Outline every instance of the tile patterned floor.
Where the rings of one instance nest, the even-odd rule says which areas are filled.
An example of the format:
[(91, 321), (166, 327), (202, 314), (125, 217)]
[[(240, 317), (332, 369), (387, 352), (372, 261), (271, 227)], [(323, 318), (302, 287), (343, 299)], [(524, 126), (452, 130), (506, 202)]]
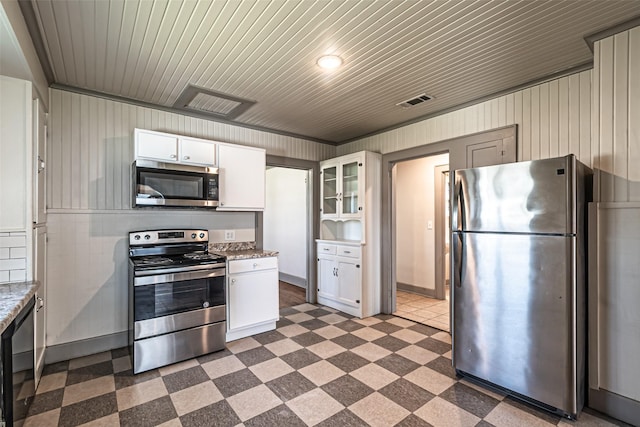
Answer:
[(449, 304), (448, 291), (446, 300), (440, 300), (398, 290), (396, 295), (397, 301), (395, 315), (424, 324), (449, 332), (450, 328), (449, 319), (449, 315), (450, 309)]
[(568, 422), (465, 380), (457, 378), (451, 366), (450, 334), (387, 314), (359, 320), (325, 307), (305, 304), (282, 310), (277, 330), (228, 343), (226, 350), (137, 375), (132, 375), (128, 349), (120, 349), (46, 366), (25, 426), (219, 426), (430, 426), (549, 426), (553, 425), (604, 426), (614, 425), (590, 412), (583, 413), (579, 422)]

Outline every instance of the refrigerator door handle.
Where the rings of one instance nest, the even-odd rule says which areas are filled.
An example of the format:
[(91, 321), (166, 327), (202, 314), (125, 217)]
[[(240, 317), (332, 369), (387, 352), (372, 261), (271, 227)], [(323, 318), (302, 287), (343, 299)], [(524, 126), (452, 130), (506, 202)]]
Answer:
[(453, 247), (453, 275), (452, 273), (453, 283), (454, 287), (461, 287), (464, 262), (463, 237), (462, 233), (453, 233), (453, 237), (452, 241)]
[(455, 179), (455, 171), (454, 174), (455, 183), (454, 190), (454, 197), (452, 197), (452, 231), (460, 231), (464, 230), (464, 195), (463, 190), (462, 183), (459, 179)]

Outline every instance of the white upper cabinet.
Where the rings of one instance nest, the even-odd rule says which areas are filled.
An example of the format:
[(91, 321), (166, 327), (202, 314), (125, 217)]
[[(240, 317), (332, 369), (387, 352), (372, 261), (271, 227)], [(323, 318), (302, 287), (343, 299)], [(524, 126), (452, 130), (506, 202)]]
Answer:
[(216, 166), (216, 154), (217, 142), (182, 136), (140, 129), (135, 129), (135, 155), (136, 159), (146, 159), (164, 162), (177, 163), (205, 166)]
[(179, 141), (180, 155), (180, 162), (185, 163), (209, 166), (216, 165), (216, 144), (210, 141), (203, 140), (192, 138), (181, 137)]
[(356, 219), (362, 216), (364, 205), (363, 185), (365, 165), (365, 153), (358, 153), (354, 155), (350, 155), (322, 162), (321, 167), (321, 199), (322, 203), (321, 218), (326, 219)]
[(219, 202), (218, 211), (232, 210), (236, 211), (240, 210), (255, 211), (265, 210), (265, 188), (266, 154), (265, 149), (226, 144), (219, 144)]

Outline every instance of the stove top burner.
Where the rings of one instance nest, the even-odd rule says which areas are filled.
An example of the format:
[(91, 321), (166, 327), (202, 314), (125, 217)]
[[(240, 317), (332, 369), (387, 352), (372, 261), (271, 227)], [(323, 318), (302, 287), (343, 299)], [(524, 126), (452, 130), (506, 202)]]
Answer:
[(143, 257), (136, 260), (138, 265), (144, 266), (165, 265), (171, 264), (174, 262), (172, 259), (164, 257), (156, 256), (150, 256), (148, 257)]
[(182, 255), (186, 258), (196, 260), (215, 260), (221, 258), (218, 256), (213, 254), (207, 253), (189, 253)]

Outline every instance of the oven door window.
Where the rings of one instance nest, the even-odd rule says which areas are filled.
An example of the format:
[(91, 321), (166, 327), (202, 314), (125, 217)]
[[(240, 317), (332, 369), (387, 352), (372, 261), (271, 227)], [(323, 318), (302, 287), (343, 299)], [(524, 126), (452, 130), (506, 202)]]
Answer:
[(134, 287), (134, 299), (135, 321), (139, 321), (154, 318), (225, 304), (225, 280), (224, 276), (217, 277), (144, 285)]
[(204, 191), (206, 174), (178, 171), (160, 171), (156, 169), (137, 168), (137, 192), (139, 197), (174, 199), (202, 200), (206, 198), (205, 189)]

